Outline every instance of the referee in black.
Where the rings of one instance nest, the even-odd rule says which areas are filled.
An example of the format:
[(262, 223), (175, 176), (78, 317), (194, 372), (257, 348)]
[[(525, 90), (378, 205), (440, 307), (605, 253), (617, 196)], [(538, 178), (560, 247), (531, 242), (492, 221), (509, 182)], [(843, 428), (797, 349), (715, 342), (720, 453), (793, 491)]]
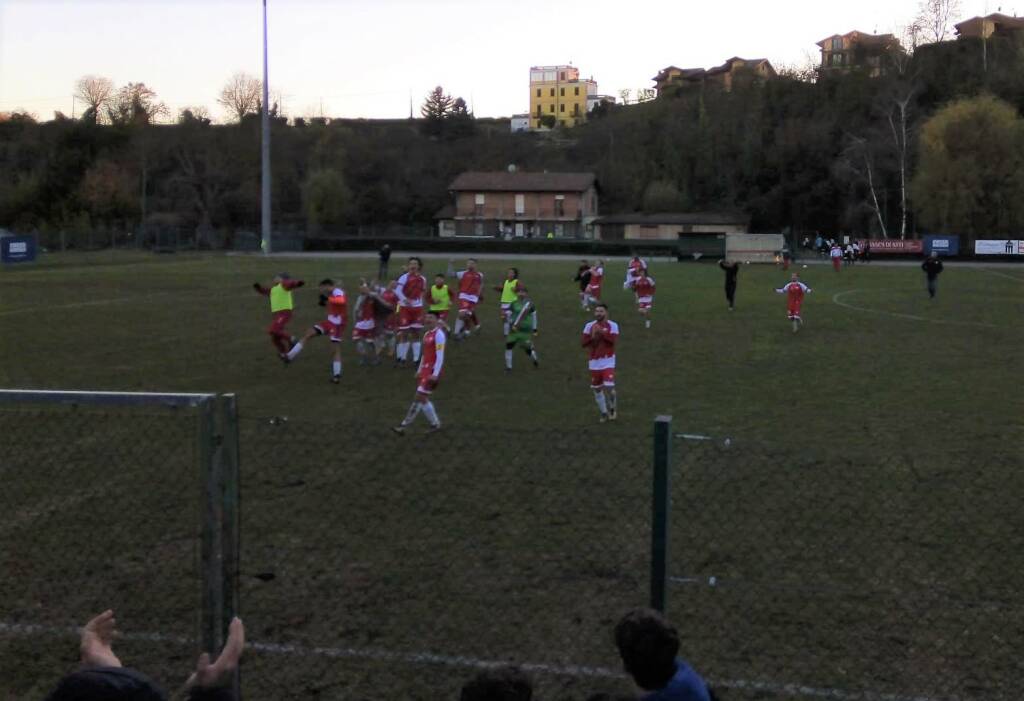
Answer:
[(719, 261), (718, 266), (725, 271), (725, 294), (729, 304), (729, 310), (734, 311), (735, 296), (739, 266), (738, 261), (730, 261), (725, 259)]
[(930, 298), (935, 298), (937, 289), (937, 280), (938, 276), (943, 270), (943, 264), (938, 258), (937, 252), (932, 251), (928, 258), (926, 258), (921, 267), (927, 276), (927, 287)]

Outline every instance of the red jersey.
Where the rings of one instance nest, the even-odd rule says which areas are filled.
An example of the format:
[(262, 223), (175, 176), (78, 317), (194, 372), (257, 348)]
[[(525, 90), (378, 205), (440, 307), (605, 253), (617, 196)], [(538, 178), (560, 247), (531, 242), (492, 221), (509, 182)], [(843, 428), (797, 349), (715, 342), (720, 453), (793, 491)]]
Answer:
[(483, 283), (483, 276), (480, 272), (464, 270), (456, 273), (459, 283), (459, 298), (472, 302), (479, 302), (480, 295)]
[(363, 330), (371, 330), (375, 328), (376, 324), (376, 303), (371, 295), (368, 294), (359, 296), (356, 303), (356, 317), (355, 328)]
[(786, 293), (788, 297), (788, 303), (791, 305), (799, 305), (802, 301), (806, 293), (809, 293), (813, 290), (801, 282), (797, 281), (791, 281), (782, 287), (777, 289), (776, 292), (781, 293)]
[(602, 284), (604, 272), (603, 267), (592, 267), (590, 270), (590, 277), (588, 285), (591, 287), (599, 288)]
[(439, 377), (443, 368), (446, 334), (440, 326), (425, 333), (422, 340), (422, 353), (419, 371), (420, 377)]
[(417, 308), (422, 307), (424, 303), (424, 299), (427, 289), (427, 282), (424, 276), (417, 274), (405, 273), (398, 278), (395, 291), (402, 307)]
[[(599, 322), (595, 320), (586, 324), (583, 330), (581, 345), (589, 350), (589, 370), (603, 370), (615, 368), (615, 346), (619, 333), (619, 328), (616, 322), (609, 320)], [(600, 336), (594, 337), (594, 332), (600, 328)]]
[(340, 287), (336, 287), (331, 292), (327, 300), (327, 312), (328, 320), (337, 325), (343, 325), (346, 323), (347, 309), (347, 300), (344, 292)]
[(638, 298), (652, 298), (655, 292), (655, 281), (652, 277), (644, 276), (633, 279), (632, 286)]

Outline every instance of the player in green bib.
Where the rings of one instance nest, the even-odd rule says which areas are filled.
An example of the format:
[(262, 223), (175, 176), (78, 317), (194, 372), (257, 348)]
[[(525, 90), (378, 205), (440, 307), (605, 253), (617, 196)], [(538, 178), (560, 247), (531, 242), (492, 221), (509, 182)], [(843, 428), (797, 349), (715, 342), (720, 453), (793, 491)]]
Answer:
[(513, 350), (517, 345), (522, 346), (527, 355), (531, 358), (535, 368), (539, 368), (539, 359), (533, 344), (533, 337), (538, 334), (536, 306), (529, 298), (527, 288), (519, 283), (515, 288), (516, 299), (510, 302), (509, 313), (509, 332), (506, 337), (505, 363), (507, 372), (512, 370)]
[(501, 318), (503, 325), (503, 330), (506, 336), (510, 333), (510, 309), (511, 305), (516, 299), (516, 290), (519, 285), (517, 268), (509, 268), (506, 274), (506, 278), (501, 285), (494, 288), (496, 292), (501, 292), (500, 304), (501, 306)]

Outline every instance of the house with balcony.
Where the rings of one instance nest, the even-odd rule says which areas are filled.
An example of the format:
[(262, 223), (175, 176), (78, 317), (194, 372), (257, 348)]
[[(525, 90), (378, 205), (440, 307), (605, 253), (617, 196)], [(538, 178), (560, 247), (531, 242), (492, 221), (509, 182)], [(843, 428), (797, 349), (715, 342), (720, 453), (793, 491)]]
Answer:
[(598, 211), (598, 184), (594, 173), (569, 173), (523, 172), (511, 168), (507, 171), (489, 172), (465, 172), (456, 177), (449, 187), (452, 203), (436, 213), (441, 237), (532, 238), (590, 238)]
[(969, 38), (989, 39), (994, 35), (1010, 35), (1020, 32), (1024, 32), (1024, 17), (1009, 16), (1001, 13), (995, 13), (984, 16), (977, 16), (956, 24), (955, 28), (958, 39)]
[(822, 61), (820, 67), (822, 74), (862, 70), (872, 77), (877, 77), (886, 73), (891, 65), (894, 54), (905, 52), (897, 38), (891, 34), (876, 35), (858, 31), (852, 31), (845, 34), (836, 34), (817, 42), (821, 52)]
[(592, 108), (591, 99), (598, 94), (598, 85), (593, 78), (581, 79), (579, 69), (570, 65), (553, 65), (530, 67), (530, 128), (535, 129), (545, 126), (552, 127), (556, 125), (569, 127), (581, 124), (586, 120), (589, 109)]
[(706, 71), (702, 68), (681, 68), (674, 66), (667, 66), (651, 79), (655, 84), (655, 88), (658, 98), (667, 92), (673, 92), (684, 86), (702, 84)]
[(714, 85), (728, 92), (736, 85), (744, 81), (752, 82), (772, 79), (777, 77), (777, 72), (767, 59), (746, 59), (738, 57), (733, 57), (728, 59), (721, 65), (709, 69), (699, 68), (688, 68), (684, 69), (673, 66), (665, 67), (653, 79), (658, 97), (672, 93), (688, 86)]

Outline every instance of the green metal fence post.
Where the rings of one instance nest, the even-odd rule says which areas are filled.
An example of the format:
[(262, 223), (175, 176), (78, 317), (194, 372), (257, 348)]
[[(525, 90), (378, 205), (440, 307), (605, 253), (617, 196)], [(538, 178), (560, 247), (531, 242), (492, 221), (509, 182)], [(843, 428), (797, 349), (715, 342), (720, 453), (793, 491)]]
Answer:
[[(222, 600), (223, 604), (220, 625), (221, 635), (226, 639), (228, 627), (232, 619), (239, 614), (240, 510), (240, 488), (239, 439), (237, 402), (235, 394), (227, 394), (218, 398), (218, 432), (220, 437), (221, 503), (221, 547), (222, 557), (221, 568)], [(240, 699), (240, 677), (237, 669), (234, 681), (236, 699)]]
[(666, 604), (668, 523), (669, 513), (669, 475), (672, 417), (662, 415), (655, 418), (654, 435), (654, 458), (653, 473), (651, 537), (650, 607), (664, 613)]

